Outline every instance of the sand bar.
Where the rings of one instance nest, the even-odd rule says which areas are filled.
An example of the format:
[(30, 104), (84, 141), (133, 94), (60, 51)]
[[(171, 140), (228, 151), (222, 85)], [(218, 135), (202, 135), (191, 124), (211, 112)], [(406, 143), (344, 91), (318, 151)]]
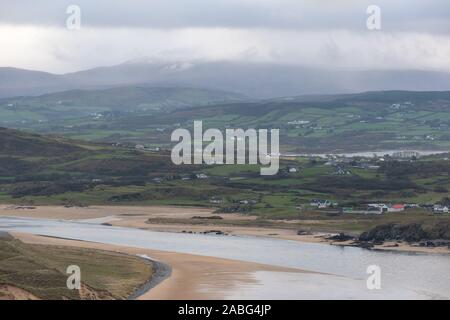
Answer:
[(39, 236), (22, 233), (12, 233), (13, 236), (27, 243), (50, 245), (71, 246), (112, 251), (135, 255), (145, 255), (155, 260), (168, 264), (173, 268), (171, 276), (155, 287), (138, 298), (145, 300), (176, 299), (188, 300), (205, 299), (224, 299), (235, 290), (242, 286), (256, 283), (252, 273), (259, 271), (286, 272), (305, 272), (297, 269), (277, 267), (254, 263), (186, 254), (161, 251), (96, 243)]

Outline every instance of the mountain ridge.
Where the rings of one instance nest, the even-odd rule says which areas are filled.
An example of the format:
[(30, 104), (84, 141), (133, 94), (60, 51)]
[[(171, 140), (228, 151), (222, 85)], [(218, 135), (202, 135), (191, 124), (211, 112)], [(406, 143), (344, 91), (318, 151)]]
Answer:
[(35, 95), (75, 89), (103, 89), (121, 86), (136, 85), (151, 86), (196, 87), (228, 91), (244, 94), (251, 97), (267, 99), (277, 97), (313, 94), (349, 93), (367, 91), (394, 90), (405, 90), (420, 91), (435, 90), (439, 91), (450, 90), (450, 73), (435, 71), (411, 70), (392, 70), (388, 71), (374, 70), (357, 71), (316, 69), (307, 67), (264, 63), (216, 62), (158, 62), (152, 63), (130, 62), (117, 65), (99, 67), (60, 75), (38, 71), (32, 71), (14, 68), (0, 68), (0, 97), (7, 97), (27, 95)]

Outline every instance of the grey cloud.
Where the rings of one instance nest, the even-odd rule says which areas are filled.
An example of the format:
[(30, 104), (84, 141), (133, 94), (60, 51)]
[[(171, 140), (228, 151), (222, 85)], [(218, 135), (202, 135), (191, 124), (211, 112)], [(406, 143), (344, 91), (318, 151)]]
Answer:
[(450, 33), (450, 6), (447, 0), (424, 1), (398, 0), (302, 0), (180, 0), (154, 1), (132, 0), (125, 1), (111, 0), (42, 0), (38, 1), (26, 0), (0, 0), (0, 23), (15, 24), (36, 24), (64, 26), (67, 15), (65, 11), (68, 5), (75, 4), (81, 6), (83, 23), (87, 26), (100, 27), (182, 28), (199, 27), (258, 28), (281, 28), (310, 30), (315, 29), (364, 29), (366, 16), (365, 11), (369, 4), (379, 5), (382, 9), (384, 29), (390, 31), (437, 32)]

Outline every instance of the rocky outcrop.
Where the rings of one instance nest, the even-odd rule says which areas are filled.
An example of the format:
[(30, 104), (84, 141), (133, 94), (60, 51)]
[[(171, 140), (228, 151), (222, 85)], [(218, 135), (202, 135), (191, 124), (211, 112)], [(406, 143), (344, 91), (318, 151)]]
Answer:
[(352, 240), (356, 240), (355, 239), (353, 236), (345, 234), (346, 233), (339, 233), (339, 234), (331, 236), (326, 238), (327, 240), (331, 240), (339, 242), (343, 242)]
[(428, 239), (428, 235), (421, 225), (415, 223), (413, 224), (400, 225), (396, 224), (389, 224), (377, 226), (369, 231), (365, 232), (360, 235), (358, 240), (366, 242), (368, 241), (377, 242), (382, 242), (392, 240), (401, 240), (409, 242), (418, 242), (422, 240)]
[(441, 221), (434, 224), (423, 225), (415, 223), (411, 224), (388, 224), (377, 226), (370, 230), (361, 234), (358, 239), (353, 243), (357, 246), (370, 249), (375, 245), (381, 245), (386, 241), (405, 241), (419, 247), (450, 247), (450, 223)]

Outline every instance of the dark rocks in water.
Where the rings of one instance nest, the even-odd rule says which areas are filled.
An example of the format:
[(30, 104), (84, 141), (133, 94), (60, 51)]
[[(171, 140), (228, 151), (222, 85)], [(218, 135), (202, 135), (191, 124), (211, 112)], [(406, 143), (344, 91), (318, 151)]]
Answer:
[(450, 248), (450, 241), (448, 240), (426, 240), (428, 241), (423, 241), (419, 243), (419, 246), (424, 247), (444, 247), (449, 246)]
[(439, 222), (435, 224), (427, 224), (423, 225), (415, 223), (409, 224), (389, 224), (377, 226), (367, 232), (362, 233), (359, 237), (356, 245), (360, 247), (367, 246), (380, 245), (384, 243), (384, 241), (405, 241), (411, 243), (416, 243), (416, 246), (421, 247), (450, 247), (450, 223), (444, 222)]
[(203, 234), (209, 234), (222, 235), (226, 235), (225, 233), (219, 230), (211, 230), (203, 232)]
[(398, 243), (394, 243), (396, 244), (386, 245), (383, 247), (390, 248), (399, 247), (399, 244)]
[(374, 244), (370, 242), (357, 242), (354, 244), (358, 247), (365, 249), (372, 249), (374, 246)]
[(202, 220), (200, 219), (213, 220), (220, 220), (224, 219), (220, 216), (194, 216), (190, 219), (197, 219)]
[(402, 240), (410, 242), (418, 242), (428, 238), (428, 234), (422, 227), (420, 224), (413, 223), (413, 224), (400, 225), (398, 224), (389, 224), (377, 226), (369, 231), (365, 232), (360, 235), (359, 240), (364, 242), (371, 241), (379, 243), (390, 240)]
[(332, 236), (328, 237), (327, 240), (331, 240), (341, 242), (347, 241), (354, 240), (354, 237), (343, 233), (339, 233), (339, 234)]
[(100, 225), (105, 226), (112, 226), (112, 224), (108, 223), (103, 223)]
[(13, 208), (15, 209), (13, 210), (33, 210), (37, 208), (33, 206), (17, 206)]
[(434, 243), (431, 241), (423, 241), (425, 242), (421, 242), (420, 245), (420, 246), (427, 247), (435, 247)]

